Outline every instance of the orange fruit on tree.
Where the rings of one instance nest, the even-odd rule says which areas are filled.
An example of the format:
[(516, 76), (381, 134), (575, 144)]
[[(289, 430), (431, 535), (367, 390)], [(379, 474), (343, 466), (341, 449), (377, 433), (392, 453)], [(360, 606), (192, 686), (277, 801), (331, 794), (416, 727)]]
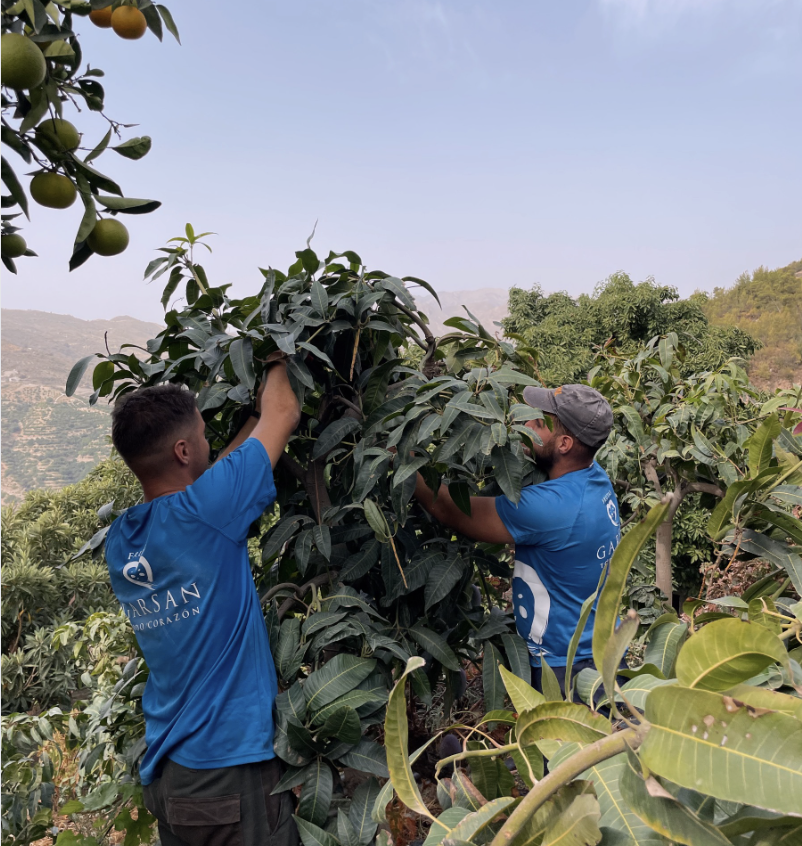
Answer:
[(120, 6), (114, 10), (111, 16), (111, 25), (115, 33), (122, 38), (130, 40), (134, 40), (143, 36), (147, 28), (147, 23), (144, 15), (140, 10), (132, 6)]
[(90, 12), (89, 18), (92, 23), (100, 28), (112, 28), (112, 9), (110, 5), (106, 7), (101, 9), (95, 9)]
[(87, 245), (97, 254), (103, 256), (113, 256), (121, 253), (127, 248), (129, 241), (129, 234), (127, 228), (121, 223), (114, 219), (99, 219), (87, 238)]
[(81, 137), (76, 128), (71, 122), (58, 118), (53, 118), (41, 122), (36, 128), (35, 133), (38, 140), (48, 143), (57, 150), (61, 152), (69, 152), (74, 150), (79, 146)]
[(34, 176), (30, 184), (30, 192), (33, 199), (39, 204), (49, 208), (62, 209), (67, 208), (73, 204), (77, 196), (77, 190), (73, 182), (66, 176), (51, 172), (40, 172)]
[(36, 88), (44, 81), (47, 70), (46, 60), (37, 45), (29, 38), (24, 35), (13, 33), (7, 33), (2, 35), (0, 42), (2, 49), (1, 71), (2, 75), (2, 85), (18, 90)]
[(27, 249), (27, 245), (25, 239), (17, 233), (3, 235), (0, 238), (0, 250), (3, 256), (9, 258), (17, 258), (23, 256)]

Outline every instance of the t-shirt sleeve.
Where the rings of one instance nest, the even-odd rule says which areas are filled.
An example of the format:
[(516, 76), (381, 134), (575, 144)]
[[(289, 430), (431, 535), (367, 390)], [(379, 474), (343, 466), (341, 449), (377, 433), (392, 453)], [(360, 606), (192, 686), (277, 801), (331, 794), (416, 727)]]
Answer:
[(276, 491), (270, 459), (261, 441), (250, 437), (238, 448), (207, 470), (194, 484), (187, 488), (187, 504), (206, 523), (218, 529), (234, 541), (245, 540), (250, 524), (276, 500)]
[(533, 485), (523, 489), (517, 507), (507, 496), (500, 496), (495, 499), (497, 513), (516, 543), (532, 545), (547, 543), (550, 539), (563, 535), (576, 519), (576, 503), (572, 509), (570, 503), (565, 502), (565, 497), (550, 485)]

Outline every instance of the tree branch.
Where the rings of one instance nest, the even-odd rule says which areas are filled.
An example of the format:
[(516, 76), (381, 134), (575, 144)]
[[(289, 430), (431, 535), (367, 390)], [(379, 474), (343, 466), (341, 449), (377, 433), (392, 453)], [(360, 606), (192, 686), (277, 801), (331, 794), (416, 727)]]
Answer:
[(303, 482), (304, 480), (304, 471), (300, 464), (287, 453), (286, 452), (282, 454), (278, 464), (283, 468), (298, 481)]
[(716, 496), (721, 499), (725, 496), (725, 492), (716, 485), (712, 483), (696, 482), (689, 483), (687, 488), (688, 492), (695, 492), (708, 493)]
[(589, 768), (622, 752), (627, 748), (636, 749), (640, 746), (648, 730), (648, 725), (643, 725), (636, 729), (627, 729), (603, 738), (581, 749), (553, 770), (535, 785), (521, 801), (491, 842), (490, 846), (508, 846), (521, 831), (534, 813), (556, 792)]
[(662, 489), (654, 460), (650, 459), (645, 463), (643, 471), (645, 476), (653, 485), (659, 497), (662, 497)]

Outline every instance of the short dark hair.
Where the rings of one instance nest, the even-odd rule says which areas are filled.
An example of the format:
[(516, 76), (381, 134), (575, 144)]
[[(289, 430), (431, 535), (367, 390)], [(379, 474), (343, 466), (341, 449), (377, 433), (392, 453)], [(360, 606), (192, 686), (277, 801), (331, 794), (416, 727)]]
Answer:
[(112, 441), (116, 450), (129, 466), (133, 466), (148, 454), (158, 453), (168, 439), (186, 431), (187, 426), (194, 420), (197, 406), (194, 395), (188, 390), (178, 385), (169, 383), (144, 388), (128, 393), (118, 399), (112, 412)]
[(554, 422), (555, 428), (564, 434), (570, 436), (574, 441), (581, 448), (581, 452), (590, 459), (594, 458), (597, 452), (603, 444), (603, 442), (594, 446), (588, 444), (583, 441), (562, 422), (556, 415), (552, 415)]

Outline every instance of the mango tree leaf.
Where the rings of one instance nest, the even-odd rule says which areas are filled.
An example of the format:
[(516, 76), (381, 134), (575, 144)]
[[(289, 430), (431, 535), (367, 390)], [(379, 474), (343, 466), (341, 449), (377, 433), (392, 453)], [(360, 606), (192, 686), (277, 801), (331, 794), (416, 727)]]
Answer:
[(460, 669), (459, 660), (444, 638), (419, 623), (408, 629), (410, 636), (424, 649), (448, 669), (456, 671)]
[(666, 677), (671, 676), (679, 649), (687, 634), (688, 628), (687, 624), (667, 622), (653, 629), (644, 654), (644, 663), (653, 665)]
[(433, 818), (423, 800), (414, 778), (408, 758), (408, 723), (405, 692), (406, 678), (413, 671), (425, 666), (425, 660), (417, 656), (412, 656), (407, 663), (405, 671), (396, 683), (389, 697), (385, 722), (385, 747), (387, 751), (387, 764), (390, 774), (390, 780), (399, 798), (408, 808), (432, 820)]
[(371, 817), (371, 812), (381, 789), (375, 778), (371, 777), (359, 785), (355, 791), (348, 812), (348, 817), (354, 829), (358, 842), (366, 846), (371, 843), (376, 832), (377, 824)]
[(366, 772), (379, 777), (387, 778), (390, 774), (388, 769), (386, 748), (371, 740), (364, 739), (347, 752), (339, 757), (340, 762), (362, 772)]
[(528, 683), (502, 666), (499, 666), (499, 672), (515, 711), (520, 714), (536, 707), (545, 701), (543, 694), (536, 690)]
[(603, 667), (606, 643), (614, 636), (617, 627), (618, 615), (628, 575), (635, 559), (646, 541), (656, 530), (665, 517), (668, 507), (668, 503), (661, 503), (652, 507), (645, 519), (629, 531), (623, 538), (616, 549), (611, 560), (609, 574), (599, 599), (595, 617), (593, 639), (593, 658), (597, 667)]
[[(645, 709), (645, 702), (650, 692), (657, 687), (675, 683), (673, 679), (661, 679), (655, 676), (647, 674), (641, 674), (628, 682), (621, 687), (621, 692), (626, 699), (632, 706), (641, 710)], [(623, 697), (616, 694), (617, 701), (624, 701)]]
[(242, 384), (243, 384), (250, 390), (254, 389), (255, 381), (255, 376), (253, 364), (253, 346), (252, 341), (248, 338), (237, 338), (230, 344), (229, 351), (230, 358), (234, 371)]
[(333, 791), (333, 775), (330, 767), (323, 758), (317, 757), (307, 768), (307, 777), (304, 783), (298, 805), (298, 815), (308, 822), (318, 826), (323, 826), (327, 819)]
[(594, 846), (600, 841), (602, 833), (599, 828), (599, 822), (601, 814), (599, 803), (595, 796), (588, 794), (584, 794), (579, 796), (549, 824), (544, 833), (540, 846)]
[(433, 820), (428, 836), (424, 842), (423, 846), (439, 846), (446, 838), (450, 839), (453, 830), (470, 811), (460, 806), (452, 806)]
[(488, 710), (497, 710), (502, 708), (504, 703), (504, 689), (499, 671), (499, 667), (501, 656), (497, 649), (489, 641), (484, 644), (483, 665), (482, 673), (484, 697), (484, 707)]
[(624, 766), (620, 784), (622, 795), (630, 809), (654, 830), (675, 842), (689, 846), (731, 846), (730, 841), (713, 825), (703, 820), (692, 810), (674, 797), (653, 776), (643, 777), (636, 757), (632, 753)]
[(338, 654), (319, 669), (310, 674), (304, 684), (304, 693), (306, 697), (308, 707), (313, 710), (317, 710), (330, 703), (352, 690), (372, 673), (376, 665), (376, 659), (365, 659), (346, 654)]
[(542, 738), (549, 738), (567, 741), (592, 742), (610, 734), (611, 730), (610, 722), (607, 718), (589, 711), (587, 707), (578, 703), (558, 702), (548, 701), (519, 715), (517, 730), (518, 743), (523, 747), (535, 743)]
[(297, 815), (293, 815), (303, 846), (340, 846), (337, 839), (330, 833)]
[(640, 757), (649, 769), (677, 784), (726, 801), (746, 803), (782, 813), (797, 813), (802, 792), (802, 722), (779, 712), (756, 713), (719, 694), (701, 690), (692, 690), (671, 685), (653, 690), (646, 702), (646, 717), (651, 727), (639, 751)]
[(773, 662), (787, 664), (788, 660), (784, 644), (764, 627), (732, 618), (727, 620), (718, 620), (708, 624), (687, 641), (678, 655), (676, 665), (678, 683), (687, 687), (695, 687), (711, 690), (725, 690), (754, 676)]
[(94, 354), (85, 357), (78, 361), (72, 368), (68, 376), (66, 384), (65, 392), (68, 397), (73, 395), (84, 375), (88, 366), (92, 360), (98, 357)]
[(494, 471), (494, 478), (507, 498), (515, 504), (519, 502), (521, 493), (522, 481), (522, 466), (520, 461), (514, 453), (508, 448), (496, 446), (491, 450), (491, 461)]
[(529, 660), (529, 653), (525, 643), (521, 637), (516, 634), (502, 633), (501, 638), (511, 672), (519, 678), (528, 684), (531, 679), (532, 673), (532, 669)]
[(448, 595), (459, 581), (464, 570), (464, 561), (457, 555), (451, 555), (444, 561), (438, 564), (430, 571), (426, 582), (425, 593), (425, 610), (427, 611), (434, 605), (439, 602)]
[(778, 437), (781, 427), (777, 414), (775, 413), (764, 420), (754, 433), (750, 436), (744, 444), (748, 451), (748, 464), (750, 475), (754, 478), (767, 467), (772, 457), (773, 449), (773, 441)]
[(333, 736), (346, 743), (358, 744), (363, 734), (359, 717), (354, 709), (348, 706), (343, 706), (328, 717), (318, 733), (320, 737), (329, 737)]
[(449, 839), (470, 842), (501, 814), (508, 810), (513, 805), (518, 803), (518, 799), (505, 796), (489, 801), (479, 809), (462, 818), (458, 824), (454, 827), (449, 835)]
[(324, 456), (328, 453), (344, 439), (348, 435), (361, 428), (360, 422), (352, 418), (340, 418), (327, 426), (319, 436), (312, 453), (312, 459), (315, 460)]

